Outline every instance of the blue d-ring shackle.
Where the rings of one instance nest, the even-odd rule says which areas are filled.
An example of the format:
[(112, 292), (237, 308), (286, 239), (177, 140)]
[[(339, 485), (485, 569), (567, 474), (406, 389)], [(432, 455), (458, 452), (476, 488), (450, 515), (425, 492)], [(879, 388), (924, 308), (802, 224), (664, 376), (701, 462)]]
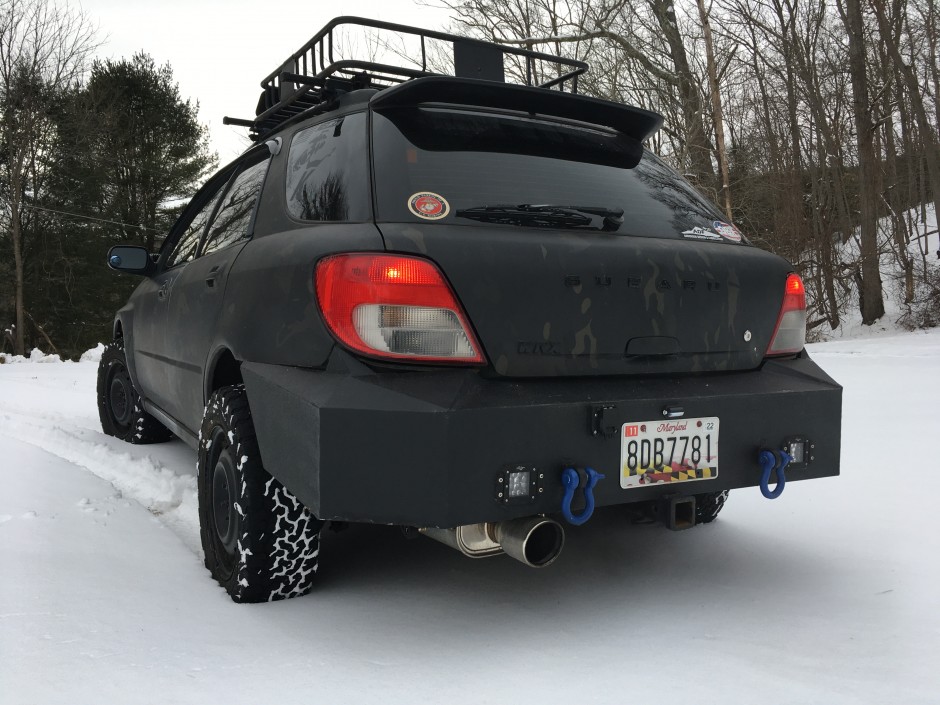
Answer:
[[(786, 480), (784, 471), (793, 458), (787, 452), (780, 450), (762, 450), (759, 455), (759, 462), (763, 470), (760, 485), (761, 493), (768, 499), (775, 499), (781, 495), (785, 487)], [(776, 484), (773, 490), (769, 489), (770, 475), (776, 470)]]
[(591, 518), (595, 507), (595, 502), (593, 494), (593, 490), (599, 481), (606, 477), (602, 474), (589, 467), (584, 469), (587, 476), (587, 481), (584, 488), (585, 506), (582, 512), (578, 515), (574, 515), (571, 511), (571, 505), (575, 492), (580, 484), (580, 476), (576, 469), (568, 467), (564, 470), (562, 479), (565, 489), (562, 504), (562, 513), (565, 519), (571, 524), (577, 526), (584, 524)]

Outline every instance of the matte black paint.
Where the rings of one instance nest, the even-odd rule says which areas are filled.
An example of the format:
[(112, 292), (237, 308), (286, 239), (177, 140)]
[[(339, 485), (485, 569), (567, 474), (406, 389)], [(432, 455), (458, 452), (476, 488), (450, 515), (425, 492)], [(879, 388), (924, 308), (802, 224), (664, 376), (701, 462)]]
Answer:
[[(280, 128), (284, 147), (273, 158), (259, 201), (252, 238), (167, 271), (163, 264), (188, 216), (200, 205), (198, 197), (169, 236), (155, 274), (143, 281), (116, 319), (125, 336), (129, 372), (149, 409), (193, 446), (217, 360), (224, 356), (239, 360), (265, 467), (323, 519), (445, 526), (558, 511), (561, 498), (560, 471), (567, 465), (590, 466), (609, 475), (595, 492), (599, 505), (641, 501), (670, 492), (706, 492), (758, 484), (757, 450), (796, 435), (816, 439), (816, 462), (791, 476), (795, 481), (839, 473), (841, 388), (807, 358), (764, 361), (790, 267), (784, 260), (747, 245), (526, 228), (420, 223), (304, 223), (287, 216), (284, 174), (292, 135), (301, 128), (362, 108), (374, 90), (342, 97), (339, 111)], [(354, 251), (418, 253), (435, 261), (452, 284), (486, 352), (488, 364), (484, 369), (452, 369), (362, 362), (332, 340), (317, 309), (313, 276), (316, 261), (329, 254)], [(597, 404), (605, 407), (605, 426), (660, 418), (664, 405), (681, 406), (687, 416), (721, 417), (721, 466), (717, 480), (621, 491), (618, 479), (620, 436), (592, 435), (589, 415)], [(507, 508), (494, 501), (494, 481), (505, 466), (516, 462), (545, 470), (544, 491), (535, 503)], [(235, 162), (209, 184), (205, 194), (234, 172)], [(355, 185), (370, 194), (370, 182)]]
[(416, 79), (378, 93), (371, 100), (371, 107), (376, 110), (400, 106), (411, 106), (429, 103), (478, 106), (558, 117), (611, 128), (628, 136), (640, 143), (659, 129), (663, 121), (662, 116), (640, 108), (589, 97), (525, 86), (477, 80), (437, 76)]
[[(488, 379), (472, 370), (394, 372), (374, 373), (354, 364), (352, 375), (340, 359), (333, 371), (317, 371), (245, 362), (242, 369), (265, 465), (320, 518), (443, 527), (559, 511), (562, 496), (561, 473), (566, 466), (591, 467), (608, 476), (594, 491), (598, 506), (647, 500), (671, 493), (700, 493), (758, 485), (760, 478), (759, 449), (778, 446), (789, 436), (805, 434), (816, 441), (816, 460), (805, 469), (788, 473), (788, 481), (838, 475), (840, 446), (841, 388), (807, 358), (765, 363), (760, 370), (713, 375), (522, 380)], [(687, 418), (715, 415), (721, 418), (719, 475), (717, 479), (625, 490), (619, 485), (620, 424), (661, 419), (664, 403), (681, 404)], [(545, 472), (545, 493), (534, 505), (498, 505), (493, 488), (496, 476), (510, 463), (534, 466)], [(591, 405), (601, 403), (617, 407), (609, 415), (619, 431), (613, 438), (593, 437), (587, 419)]]
[[(423, 255), (435, 261), (446, 273), (477, 332), (494, 372), (507, 377), (631, 374), (665, 374), (753, 369), (761, 363), (775, 326), (790, 266), (785, 260), (756, 248), (722, 243), (627, 237), (592, 231), (554, 231), (506, 226), (472, 228), (457, 225), (380, 223), (389, 250)], [(678, 341), (678, 351), (671, 357), (627, 350), (634, 338), (669, 337)]]
[(226, 248), (197, 258), (180, 269), (171, 286), (166, 319), (166, 353), (172, 356), (166, 367), (169, 378), (167, 384), (167, 398), (160, 406), (190, 429), (197, 429), (201, 423), (206, 402), (203, 384), (208, 354), (217, 338), (230, 271), (246, 244), (242, 241)]

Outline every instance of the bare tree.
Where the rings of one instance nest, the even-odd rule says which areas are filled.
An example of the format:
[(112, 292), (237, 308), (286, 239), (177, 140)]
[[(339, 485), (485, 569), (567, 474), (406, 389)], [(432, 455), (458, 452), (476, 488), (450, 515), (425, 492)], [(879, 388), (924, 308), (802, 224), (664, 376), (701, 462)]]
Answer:
[(690, 54), (693, 43), (671, 0), (646, 0), (642, 4), (621, 0), (441, 0), (454, 14), (458, 31), (500, 43), (552, 51), (559, 54), (591, 62), (605, 70), (586, 76), (583, 84), (589, 93), (659, 111), (668, 117), (665, 133), (670, 142), (668, 153), (682, 171), (712, 191), (715, 173), (713, 162), (714, 149), (708, 136), (712, 131), (702, 87), (703, 81)]
[(847, 31), (849, 62), (853, 96), (852, 107), (856, 136), (858, 159), (858, 195), (860, 214), (860, 240), (861, 260), (859, 286), (860, 307), (863, 323), (869, 325), (884, 315), (884, 308), (877, 233), (879, 209), (878, 186), (880, 167), (875, 151), (875, 132), (872, 117), (866, 56), (866, 47), (870, 45), (866, 40), (866, 29), (862, 11), (861, 0), (845, 0), (837, 5)]
[(907, 60), (902, 56), (900, 35), (903, 29), (907, 5), (899, 0), (891, 0), (890, 4), (884, 0), (869, 0), (877, 19), (881, 40), (905, 87), (908, 104), (924, 142), (925, 157), (937, 216), (940, 219), (940, 141), (936, 121), (940, 117), (937, 113), (940, 109), (940, 70), (937, 66), (938, 59), (935, 52), (937, 43), (937, 14), (933, 2), (928, 3), (929, 12), (927, 26), (928, 41), (933, 42), (934, 52), (930, 59), (929, 75), (934, 83), (934, 123), (931, 125), (931, 115), (922, 92), (922, 81), (918, 74), (918, 68), (912, 60)]
[(41, 154), (51, 140), (49, 113), (54, 108), (55, 91), (65, 89), (82, 75), (95, 48), (95, 31), (85, 14), (53, 5), (46, 0), (2, 0), (0, 7), (0, 104), (2, 111), (0, 122), (0, 144), (2, 148), (0, 172), (7, 185), (3, 215), (13, 250), (15, 315), (14, 354), (25, 354), (24, 249), (24, 207), (31, 195), (30, 184), (42, 168)]
[(699, 17), (702, 25), (706, 54), (709, 89), (711, 99), (713, 120), (715, 131), (717, 151), (717, 157), (721, 179), (721, 194), (724, 202), (725, 212), (729, 222), (733, 221), (730, 187), (730, 181), (724, 135), (724, 124), (718, 78), (718, 72), (713, 49), (713, 42), (708, 11), (705, 6), (704, 0), (698, 0)]

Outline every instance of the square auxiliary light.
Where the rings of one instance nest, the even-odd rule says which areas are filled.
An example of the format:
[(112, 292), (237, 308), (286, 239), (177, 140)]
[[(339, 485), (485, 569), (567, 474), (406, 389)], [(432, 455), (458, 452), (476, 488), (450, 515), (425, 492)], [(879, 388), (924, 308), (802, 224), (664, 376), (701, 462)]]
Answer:
[(783, 444), (783, 449), (791, 456), (790, 467), (796, 468), (809, 465), (815, 458), (815, 442), (804, 436), (793, 436), (784, 440)]
[(518, 470), (509, 472), (508, 483), (508, 495), (510, 499), (526, 496), (530, 494), (530, 470)]
[(792, 458), (792, 462), (796, 464), (802, 464), (804, 461), (804, 444), (800, 442), (790, 442), (788, 445), (788, 452)]
[(500, 504), (526, 504), (534, 502), (538, 496), (543, 490), (541, 486), (545, 474), (534, 467), (521, 465), (503, 467), (497, 476), (495, 486), (495, 499)]

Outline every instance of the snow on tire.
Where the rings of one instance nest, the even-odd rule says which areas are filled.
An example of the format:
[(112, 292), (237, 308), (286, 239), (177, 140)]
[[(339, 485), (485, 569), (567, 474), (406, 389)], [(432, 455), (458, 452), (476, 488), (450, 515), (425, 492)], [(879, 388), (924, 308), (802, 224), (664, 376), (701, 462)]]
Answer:
[(729, 497), (729, 490), (724, 490), (720, 492), (699, 494), (695, 496), (696, 500), (696, 525), (714, 522)]
[(129, 375), (123, 338), (117, 338), (104, 347), (99, 363), (96, 391), (100, 422), (104, 433), (133, 444), (146, 444), (164, 442), (173, 438), (173, 434), (156, 419), (143, 409), (140, 396), (134, 387)]
[(307, 594), (313, 586), (318, 565), (319, 532), (322, 525), (296, 497), (263, 468), (246, 395), (242, 385), (220, 388), (209, 399), (200, 431), (197, 466), (200, 528), (206, 566), (235, 602), (265, 602)]

